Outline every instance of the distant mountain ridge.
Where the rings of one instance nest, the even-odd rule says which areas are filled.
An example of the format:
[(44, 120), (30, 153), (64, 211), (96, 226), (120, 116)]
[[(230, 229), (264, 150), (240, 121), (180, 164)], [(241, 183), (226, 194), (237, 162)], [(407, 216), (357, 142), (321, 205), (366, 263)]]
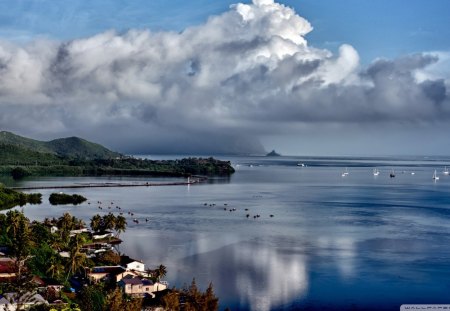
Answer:
[(107, 159), (116, 158), (122, 156), (121, 154), (110, 150), (100, 144), (94, 143), (78, 137), (61, 138), (45, 142), (23, 137), (7, 131), (0, 131), (0, 154), (5, 152), (9, 154), (22, 151), (27, 153), (36, 154), (47, 154), (58, 157), (89, 160), (96, 159)]

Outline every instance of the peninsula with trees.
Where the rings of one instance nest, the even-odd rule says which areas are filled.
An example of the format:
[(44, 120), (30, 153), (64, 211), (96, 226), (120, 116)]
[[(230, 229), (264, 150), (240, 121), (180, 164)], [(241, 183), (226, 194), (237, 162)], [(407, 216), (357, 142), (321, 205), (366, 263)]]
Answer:
[(115, 176), (119, 175), (126, 176), (152, 176), (175, 177), (188, 177), (194, 175), (229, 175), (235, 172), (229, 161), (223, 161), (212, 158), (187, 158), (175, 160), (159, 160), (141, 159), (124, 155), (78, 137), (62, 138), (46, 142), (36, 140), (20, 136), (3, 130), (0, 134), (0, 175), (9, 175), (16, 179), (31, 176), (101, 176), (106, 175)]

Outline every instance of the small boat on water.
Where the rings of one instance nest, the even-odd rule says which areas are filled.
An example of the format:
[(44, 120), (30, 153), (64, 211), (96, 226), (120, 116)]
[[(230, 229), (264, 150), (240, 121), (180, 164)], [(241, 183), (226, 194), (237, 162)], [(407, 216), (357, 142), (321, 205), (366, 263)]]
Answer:
[(450, 173), (450, 172), (447, 167), (446, 165), (443, 172), (444, 175), (449, 175)]
[(379, 174), (379, 170), (376, 168), (373, 169), (373, 174), (374, 176), (378, 176)]
[(297, 166), (304, 167), (306, 167), (306, 164), (302, 163), (297, 163)]
[(393, 169), (390, 173), (390, 178), (394, 178), (395, 177), (395, 173)]
[(433, 180), (436, 180), (434, 181), (439, 180), (439, 175), (438, 177), (435, 169), (432, 179), (433, 177)]
[(349, 176), (348, 175), (349, 173), (346, 167), (345, 171), (340, 175), (343, 177)]

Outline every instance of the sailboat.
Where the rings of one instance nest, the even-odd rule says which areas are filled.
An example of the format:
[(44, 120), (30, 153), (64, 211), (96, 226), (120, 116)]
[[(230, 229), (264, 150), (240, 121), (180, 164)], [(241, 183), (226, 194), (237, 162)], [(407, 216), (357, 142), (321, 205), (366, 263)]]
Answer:
[(373, 170), (373, 174), (374, 176), (378, 176), (379, 174), (379, 172), (377, 168), (374, 168)]
[(346, 177), (349, 173), (346, 167), (345, 171), (341, 174), (342, 177)]
[(433, 180), (436, 180), (434, 181), (439, 180), (439, 176), (437, 176), (436, 171), (435, 169), (432, 179), (433, 177)]
[(444, 175), (449, 175), (450, 173), (446, 165), (443, 172)]
[(395, 173), (393, 169), (390, 174), (390, 178), (394, 178), (395, 177)]

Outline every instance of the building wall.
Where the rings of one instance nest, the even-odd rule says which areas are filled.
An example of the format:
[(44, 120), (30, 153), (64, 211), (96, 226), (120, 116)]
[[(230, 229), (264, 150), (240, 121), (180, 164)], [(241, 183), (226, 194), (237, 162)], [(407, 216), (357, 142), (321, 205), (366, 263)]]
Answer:
[(133, 262), (132, 262), (128, 264), (127, 265), (127, 269), (132, 270), (145, 271), (145, 264), (140, 262), (135, 261)]

